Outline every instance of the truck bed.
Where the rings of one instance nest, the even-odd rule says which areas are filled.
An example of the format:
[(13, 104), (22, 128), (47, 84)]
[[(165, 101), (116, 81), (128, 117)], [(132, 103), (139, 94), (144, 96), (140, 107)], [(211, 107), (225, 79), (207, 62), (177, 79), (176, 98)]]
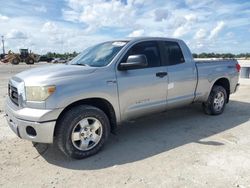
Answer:
[(195, 63), (229, 63), (233, 62), (235, 65), (237, 62), (237, 60), (235, 59), (194, 59)]
[(213, 82), (221, 77), (223, 77), (227, 78), (230, 82), (230, 93), (233, 93), (236, 85), (238, 82), (238, 73), (236, 68), (237, 60), (233, 59), (220, 59), (218, 60), (195, 60), (195, 62), (197, 69), (198, 79), (199, 77), (198, 82), (196, 90), (196, 94), (195, 101), (204, 101), (204, 96), (208, 97), (209, 93), (208, 93), (211, 89), (210, 87), (208, 90), (207, 86), (213, 86)]

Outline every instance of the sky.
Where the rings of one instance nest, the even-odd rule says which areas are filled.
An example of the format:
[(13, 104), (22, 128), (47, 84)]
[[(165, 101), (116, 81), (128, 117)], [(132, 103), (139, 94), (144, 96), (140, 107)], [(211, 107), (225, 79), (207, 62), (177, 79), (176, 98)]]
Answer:
[(11, 50), (16, 52), (21, 48), (28, 48), (36, 53), (43, 54), (49, 52), (57, 52), (61, 53), (74, 51), (79, 52), (91, 45), (104, 41), (129, 37), (146, 36), (162, 37), (179, 38), (185, 41), (194, 53), (208, 52), (225, 53), (243, 53), (250, 52), (250, 0), (144, 0), (45, 0), (41, 1), (31, 0), (0, 0), (0, 35), (5, 37), (5, 41), (6, 51)]

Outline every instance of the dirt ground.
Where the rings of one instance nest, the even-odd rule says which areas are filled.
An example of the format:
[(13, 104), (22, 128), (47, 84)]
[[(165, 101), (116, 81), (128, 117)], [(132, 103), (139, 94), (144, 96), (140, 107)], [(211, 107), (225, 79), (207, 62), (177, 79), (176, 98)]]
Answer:
[(169, 111), (161, 114), (143, 118), (135, 122), (126, 123), (121, 127), (116, 135), (112, 135), (102, 151), (96, 155), (83, 160), (71, 160), (63, 156), (57, 149), (50, 145), (40, 144), (33, 146), (31, 142), (20, 139), (11, 132), (4, 117), (3, 106), (7, 90), (7, 83), (9, 78), (16, 73), (33, 66), (22, 65), (14, 66), (0, 64), (0, 178), (0, 187), (111, 187), (199, 187), (250, 187), (250, 88), (250, 80), (240, 80), (241, 88), (237, 93), (231, 96), (231, 100), (223, 114), (219, 116), (207, 116), (202, 111), (200, 105), (193, 105), (183, 108)]

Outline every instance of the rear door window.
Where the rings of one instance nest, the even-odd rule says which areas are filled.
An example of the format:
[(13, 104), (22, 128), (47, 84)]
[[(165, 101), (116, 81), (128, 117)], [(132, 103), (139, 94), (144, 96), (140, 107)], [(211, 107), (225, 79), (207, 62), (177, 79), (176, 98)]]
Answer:
[(165, 41), (164, 43), (163, 41), (163, 45), (162, 48), (163, 46), (162, 52), (164, 53), (165, 61), (167, 61), (163, 64), (170, 65), (175, 65), (180, 64), (185, 62), (185, 60), (181, 49), (178, 43), (176, 42), (169, 41)]

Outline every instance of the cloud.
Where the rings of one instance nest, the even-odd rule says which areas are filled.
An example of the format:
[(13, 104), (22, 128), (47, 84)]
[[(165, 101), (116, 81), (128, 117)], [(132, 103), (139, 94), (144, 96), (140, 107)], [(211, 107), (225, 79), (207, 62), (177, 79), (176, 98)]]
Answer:
[(62, 9), (63, 16), (64, 20), (72, 22), (79, 22), (79, 13), (73, 10), (70, 10)]
[(156, 9), (154, 13), (155, 15), (155, 19), (153, 19), (157, 22), (165, 20), (168, 18), (170, 13), (169, 13), (167, 9)]
[(218, 22), (216, 26), (211, 32), (209, 36), (209, 38), (210, 40), (216, 38), (221, 30), (225, 27), (225, 25), (224, 21), (219, 21), (221, 22)]
[(86, 48), (99, 42), (107, 41), (112, 39), (112, 37), (107, 35), (99, 34), (86, 35), (82, 28), (74, 24), (65, 24), (64, 22), (56, 21), (51, 21), (40, 19), (36, 17), (13, 17), (7, 21), (9, 22), (0, 22), (0, 34), (5, 36), (6, 46), (6, 51), (11, 50), (15, 52), (19, 52), (19, 48), (27, 48), (37, 53), (42, 54), (49, 52), (56, 52), (60, 53), (77, 51), (77, 52), (81, 51)]
[(1, 14), (0, 15), (0, 21), (5, 21), (9, 19), (10, 18)]
[(95, 30), (102, 27), (122, 27), (127, 26), (132, 23), (135, 21), (129, 18), (133, 17), (134, 11), (134, 10), (132, 6), (133, 5), (139, 2), (137, 1), (128, 1), (127, 4), (124, 3), (120, 1), (111, 0), (113, 1), (93, 0), (94, 1), (87, 0), (83, 1), (75, 0), (68, 0), (68, 4), (70, 8), (69, 10), (64, 9), (63, 11), (63, 15), (65, 19), (69, 21), (71, 20), (75, 22), (80, 22), (88, 25), (88, 27), (94, 30)]
[(180, 37), (187, 33), (187, 29), (186, 26), (181, 26), (179, 27), (174, 31), (173, 36), (176, 37)]
[(46, 13), (47, 12), (47, 8), (43, 5), (42, 6), (36, 7), (35, 6), (35, 10), (39, 12)]
[(141, 5), (147, 3), (145, 2), (149, 2), (149, 0), (127, 0), (127, 4), (130, 6)]
[(214, 4), (214, 1), (212, 0), (202, 0), (204, 1), (198, 0), (185, 0), (186, 5), (190, 8), (195, 9), (201, 8), (208, 7)]
[(178, 24), (179, 21), (180, 25), (180, 26), (176, 28), (173, 34), (174, 37), (181, 37), (190, 32), (191, 29), (193, 24), (196, 22), (197, 22), (197, 16), (194, 14), (190, 13), (190, 14), (185, 15), (182, 17), (177, 17), (175, 20), (175, 24)]
[(191, 22), (196, 22), (197, 20), (197, 16), (195, 14), (191, 13), (189, 14), (188, 14), (184, 16), (186, 20), (190, 23)]
[(6, 36), (6, 38), (11, 39), (27, 39), (28, 37), (26, 36), (28, 35), (23, 32), (15, 29), (12, 29)]
[(205, 38), (207, 35), (207, 31), (204, 29), (199, 29), (195, 34), (194, 39), (196, 40), (200, 40), (205, 39)]
[(58, 28), (56, 24), (53, 22), (49, 21), (45, 23), (44, 22), (44, 26), (43, 24), (41, 31), (43, 32), (52, 33), (57, 33), (58, 32)]
[(128, 37), (136, 37), (143, 36), (145, 34), (145, 30), (143, 29), (139, 29), (141, 30), (136, 30), (129, 34)]
[[(205, 47), (209, 47), (214, 48), (214, 46), (217, 41), (218, 40), (213, 40), (217, 38), (219, 34), (222, 30), (224, 28), (225, 24), (223, 21), (219, 21), (214, 28), (213, 27), (209, 33), (206, 29), (202, 28), (200, 28), (195, 34), (193, 38), (194, 39), (193, 44), (194, 49), (203, 49)], [(226, 34), (227, 38), (229, 34)]]
[[(209, 0), (202, 1), (198, 0), (185, 0), (169, 1), (161, 0), (157, 1), (153, 0), (66, 0), (62, 3), (45, 0), (41, 2), (36, 2), (29, 0), (23, 0), (26, 2), (21, 3), (17, 0), (7, 1), (1, 5), (0, 24), (0, 35), (6, 36), (6, 42), (11, 50), (18, 50), (21, 41), (23, 45), (32, 48), (31, 50), (39, 52), (54, 51), (60, 52), (69, 51), (80, 51), (93, 44), (107, 40), (129, 36), (148, 36), (175, 37), (180, 38), (187, 42), (193, 52), (210, 51), (223, 51), (227, 50), (224, 46), (230, 46), (229, 50), (234, 51), (249, 51), (249, 43), (250, 37), (249, 33), (250, 1), (240, 3), (236, 1), (217, 0), (219, 1)], [(12, 40), (17, 37), (26, 38), (25, 40)], [(236, 45), (230, 45), (236, 42), (239, 43)], [(233, 31), (234, 35), (228, 34)]]
[(63, 45), (65, 43), (67, 43), (67, 40), (62, 37), (64, 36), (60, 35), (51, 35), (53, 36), (49, 36), (49, 39), (50, 43), (54, 44)]
[[(223, 3), (222, 0), (218, 1), (208, 0), (204, 1), (196, 0), (184, 0), (184, 4), (182, 1), (168, 1), (168, 2), (161, 0), (157, 1), (151, 0), (126, 0), (122, 1), (110, 0), (86, 0), (82, 1), (78, 0), (66, 0), (67, 5), (62, 12), (65, 20), (82, 25), (83, 31), (87, 34), (103, 33), (103, 34), (111, 37), (118, 36), (154, 36), (173, 37), (180, 38), (190, 43), (191, 49), (197, 49), (197, 47), (204, 49), (217, 48), (219, 47), (215, 45), (215, 39), (221, 39), (225, 28), (236, 28), (248, 25), (247, 19), (250, 15), (250, 11), (241, 11), (250, 5), (250, 3), (241, 4), (233, 2), (227, 3)], [(240, 12), (246, 16), (237, 17), (233, 15), (238, 12)], [(230, 25), (226, 27), (229, 17), (230, 19)], [(217, 23), (218, 19), (223, 21)]]

